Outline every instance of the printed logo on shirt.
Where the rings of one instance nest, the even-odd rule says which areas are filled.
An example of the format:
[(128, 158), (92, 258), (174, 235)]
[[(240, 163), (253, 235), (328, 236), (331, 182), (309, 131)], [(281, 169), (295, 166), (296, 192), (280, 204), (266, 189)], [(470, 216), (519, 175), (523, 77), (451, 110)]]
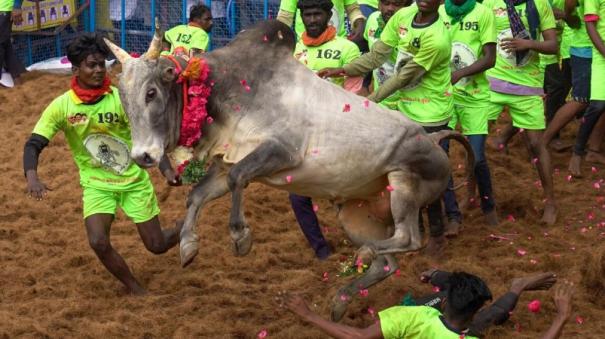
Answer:
[(512, 53), (507, 52), (501, 48), (501, 41), (506, 38), (512, 38), (513, 36), (510, 28), (499, 33), (497, 37), (497, 51), (500, 56), (509, 64), (516, 67), (522, 67), (528, 64), (528, 63), (532, 58), (535, 52), (532, 50), (525, 54), (525, 57), (517, 65), (516, 57), (516, 53), (512, 52)]
[(76, 113), (76, 114), (67, 118), (68, 121), (70, 125), (74, 125), (85, 124), (87, 120), (87, 118), (86, 114), (82, 113)]
[[(471, 65), (477, 61), (477, 58), (475, 54), (466, 44), (459, 42), (454, 42), (452, 45), (451, 68), (453, 72), (467, 67)], [(470, 80), (471, 77), (465, 77), (460, 79), (456, 85), (461, 86), (466, 86)]]
[(389, 62), (385, 62), (385, 63), (378, 68), (379, 69), (374, 70), (374, 75), (379, 85), (383, 85), (385, 81), (394, 74), (395, 65), (394, 64)]
[(399, 29), (399, 34), (400, 38), (404, 37), (408, 32), (408, 29), (405, 27), (400, 26)]
[(116, 173), (121, 175), (128, 169), (131, 163), (130, 152), (128, 145), (124, 141), (105, 134), (91, 134), (85, 139), (83, 143), (96, 165), (103, 167)]
[(508, 15), (507, 12), (506, 8), (494, 8), (494, 10), (493, 11), (496, 17), (506, 17)]

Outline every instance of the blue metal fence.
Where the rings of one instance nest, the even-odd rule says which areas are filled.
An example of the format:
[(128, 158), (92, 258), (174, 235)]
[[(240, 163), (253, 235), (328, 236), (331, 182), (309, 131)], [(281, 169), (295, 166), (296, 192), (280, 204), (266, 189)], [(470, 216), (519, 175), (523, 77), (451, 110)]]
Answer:
[(199, 3), (205, 4), (211, 8), (214, 20), (214, 24), (211, 34), (211, 48), (215, 48), (225, 45), (242, 29), (251, 25), (257, 21), (276, 17), (279, 7), (280, 0), (77, 0), (77, 8), (87, 7), (77, 18), (77, 22), (67, 26), (64, 30), (53, 34), (55, 29), (46, 29), (41, 32), (32, 32), (24, 34), (16, 34), (14, 42), (18, 55), (27, 65), (53, 57), (64, 55), (66, 46), (81, 32), (103, 32), (129, 52), (143, 53), (147, 48), (150, 40), (154, 33), (153, 18), (157, 16), (160, 20), (163, 31), (176, 25), (188, 22), (189, 7)]

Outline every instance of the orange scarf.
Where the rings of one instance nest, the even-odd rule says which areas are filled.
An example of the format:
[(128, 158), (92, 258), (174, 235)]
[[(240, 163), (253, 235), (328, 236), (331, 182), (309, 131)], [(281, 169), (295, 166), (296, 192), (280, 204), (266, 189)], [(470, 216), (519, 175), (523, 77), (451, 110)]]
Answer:
[(325, 31), (319, 36), (315, 38), (312, 38), (307, 35), (306, 30), (302, 35), (302, 41), (304, 45), (313, 47), (315, 46), (319, 46), (333, 39), (336, 35), (336, 28), (330, 25), (329, 25)]
[(76, 76), (73, 76), (71, 80), (71, 88), (78, 97), (82, 102), (87, 103), (92, 103), (98, 100), (99, 98), (107, 93), (111, 93), (112, 91), (110, 87), (111, 83), (110, 79), (106, 76), (101, 87), (97, 89), (84, 89), (79, 86)]

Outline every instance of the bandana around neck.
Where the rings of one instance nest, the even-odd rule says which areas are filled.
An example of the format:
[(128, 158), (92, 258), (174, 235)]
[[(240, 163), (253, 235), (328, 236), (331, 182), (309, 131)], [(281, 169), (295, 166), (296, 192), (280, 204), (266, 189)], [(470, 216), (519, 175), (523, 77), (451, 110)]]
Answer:
[(445, 0), (445, 10), (447, 14), (451, 17), (451, 25), (455, 24), (458, 22), (462, 21), (463, 18), (474, 9), (476, 4), (476, 0), (467, 0), (460, 5), (455, 4), (453, 0)]
[(319, 46), (333, 39), (336, 35), (336, 30), (334, 26), (329, 25), (325, 31), (319, 36), (315, 38), (312, 38), (307, 35), (306, 30), (302, 35), (302, 41), (305, 46), (309, 46), (313, 47), (315, 46)]
[(111, 93), (112, 91), (110, 87), (111, 83), (110, 79), (106, 76), (101, 87), (96, 89), (84, 89), (78, 84), (77, 77), (73, 76), (71, 80), (71, 88), (80, 100), (85, 103), (92, 103), (98, 100), (99, 98), (107, 93)]

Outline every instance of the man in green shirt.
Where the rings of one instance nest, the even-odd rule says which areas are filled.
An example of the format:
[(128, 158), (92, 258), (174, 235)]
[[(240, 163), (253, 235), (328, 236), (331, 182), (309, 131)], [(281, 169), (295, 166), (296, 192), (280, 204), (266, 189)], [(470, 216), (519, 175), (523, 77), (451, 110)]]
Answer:
[[(375, 42), (371, 51), (341, 68), (331, 68), (320, 71), (318, 75), (325, 77), (348, 75), (349, 76), (361, 76), (381, 66), (391, 57), (393, 50), (397, 50), (396, 68), (394, 74), (369, 96), (370, 100), (381, 103), (386, 99), (396, 101), (398, 110), (412, 120), (423, 126), (427, 132), (434, 132), (445, 129), (449, 129), (448, 124), (453, 111), (453, 101), (451, 89), (451, 73), (450, 64), (451, 42), (448, 30), (438, 13), (440, 0), (421, 0), (414, 6), (403, 8), (396, 12), (386, 24), (379, 41)], [(438, 199), (427, 207), (431, 237), (424, 253), (438, 257), (445, 243), (442, 216), (441, 201)]]
[[(106, 74), (105, 62), (109, 52), (100, 35), (83, 34), (77, 37), (67, 48), (67, 57), (72, 64), (74, 75), (71, 82), (71, 89), (57, 98), (44, 110), (24, 148), (24, 168), (29, 196), (41, 201), (47, 193), (47, 186), (38, 179), (37, 168), (39, 155), (58, 131), (63, 131), (78, 169), (83, 193), (83, 217), (90, 245), (105, 267), (134, 294), (142, 294), (146, 292), (134, 277), (123, 259), (112, 246), (110, 240), (110, 230), (118, 205), (136, 225), (145, 247), (154, 254), (164, 253), (179, 242), (179, 227), (162, 230), (158, 217), (159, 207), (148, 173), (135, 164), (130, 158), (131, 138), (128, 120), (121, 103), (117, 88), (110, 85), (110, 81)], [(172, 186), (179, 182), (167, 159), (163, 159), (162, 172)]]
[(547, 0), (485, 0), (482, 5), (493, 10), (498, 37), (497, 58), (495, 67), (487, 71), (490, 88), (490, 107), (488, 107), (488, 119), (496, 120), (505, 106), (508, 107), (513, 126), (523, 130), (523, 138), (530, 152), (530, 156), (537, 169), (544, 192), (545, 206), (542, 221), (550, 226), (555, 223), (557, 215), (557, 207), (555, 203), (550, 152), (542, 141), (542, 136), (545, 125), (544, 104), (542, 99), (543, 91), (543, 74), (539, 66), (539, 54), (558, 54), (559, 48), (556, 33), (556, 24), (552, 9)]
[[(362, 37), (365, 23), (365, 18), (361, 12), (358, 4), (356, 0), (332, 0), (333, 6), (329, 23), (336, 28), (337, 35), (342, 37), (346, 36), (345, 21), (345, 12), (352, 25), (353, 30), (351, 40), (355, 40)], [(297, 9), (297, 0), (282, 0), (280, 4), (280, 8), (276, 19), (289, 26), (294, 22), (296, 35), (300, 38), (305, 29), (300, 13)]]
[[(445, 4), (440, 9), (443, 18), (449, 26), (452, 42), (452, 79), (455, 111), (449, 126), (454, 129), (458, 123), (461, 127), (462, 133), (466, 135), (473, 149), (475, 161), (474, 173), (479, 191), (481, 208), (488, 224), (494, 225), (498, 224), (490, 172), (485, 154), (485, 143), (488, 132), (487, 108), (489, 104), (489, 85), (484, 71), (494, 66), (496, 59), (496, 32), (493, 12), (474, 0), (445, 0)], [(448, 224), (446, 234), (453, 236), (457, 234), (461, 221), (461, 215), (454, 191), (450, 189), (444, 193), (445, 210), (448, 218)], [(475, 197), (474, 185), (469, 185), (470, 197)]]
[[(295, 48), (294, 57), (308, 68), (314, 72), (327, 67), (342, 67), (360, 56), (360, 52), (357, 46), (352, 42), (343, 37), (337, 36), (336, 27), (329, 25), (333, 4), (331, 0), (299, 0), (298, 7), (305, 29)], [(313, 204), (311, 198), (290, 193), (289, 197), (292, 208), (303, 233), (319, 259), (326, 259), (331, 253), (330, 248), (322, 233), (317, 217), (313, 209)], [(334, 84), (343, 87), (345, 83), (345, 79), (341, 77), (331, 79)]]
[(211, 11), (207, 6), (199, 4), (191, 7), (188, 25), (179, 25), (165, 32), (164, 37), (164, 51), (169, 52), (165, 54), (173, 54), (176, 49), (181, 48), (185, 54), (193, 55), (206, 52), (208, 48), (210, 40), (208, 33), (211, 31), (213, 22)]
[(19, 24), (23, 21), (21, 7), (22, 0), (0, 0), (0, 76), (3, 68), (5, 68), (11, 75), (16, 85), (20, 83), (19, 77), (25, 70), (24, 66), (16, 55), (12, 45), (11, 35), (13, 23)]

